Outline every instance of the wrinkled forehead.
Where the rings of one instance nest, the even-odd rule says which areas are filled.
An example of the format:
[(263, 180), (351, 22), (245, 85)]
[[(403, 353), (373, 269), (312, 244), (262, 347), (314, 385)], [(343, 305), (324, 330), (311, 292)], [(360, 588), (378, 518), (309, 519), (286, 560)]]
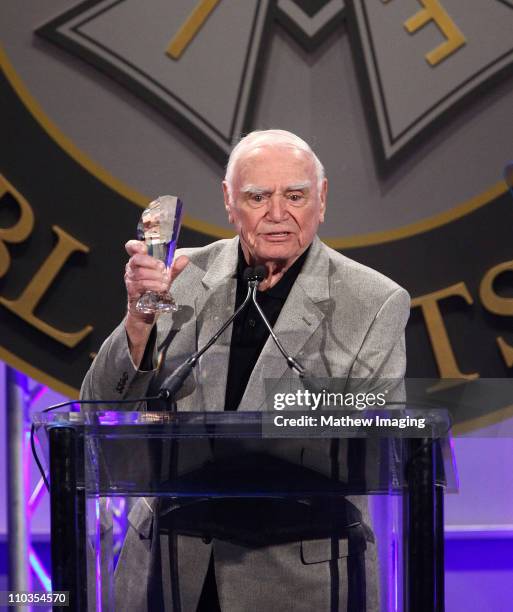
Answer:
[(239, 185), (253, 175), (257, 173), (264, 177), (268, 175), (270, 179), (278, 177), (286, 178), (288, 176), (295, 180), (299, 177), (304, 177), (305, 181), (310, 180), (315, 174), (315, 165), (312, 155), (305, 151), (294, 146), (278, 144), (274, 145), (260, 145), (243, 152), (237, 160), (234, 169), (233, 179), (235, 184)]

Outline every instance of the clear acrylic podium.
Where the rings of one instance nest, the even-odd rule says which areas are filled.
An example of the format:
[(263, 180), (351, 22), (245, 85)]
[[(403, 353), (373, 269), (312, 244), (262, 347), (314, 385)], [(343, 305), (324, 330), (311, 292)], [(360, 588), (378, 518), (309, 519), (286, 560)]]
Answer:
[(35, 429), (47, 435), (37, 435), (47, 452), (51, 488), (52, 590), (70, 591), (72, 610), (127, 610), (117, 600), (116, 581), (123, 569), (121, 550), (133, 516), (146, 512), (155, 538), (161, 528), (207, 542), (224, 541), (250, 548), (294, 542), (335, 542), (350, 554), (355, 542), (377, 546), (381, 611), (431, 612), (444, 610), (443, 493), (457, 491), (457, 476), (449, 437), (450, 423), (445, 410), (426, 411), (410, 407), (393, 413), (370, 411), (346, 413), (361, 418), (378, 414), (420, 416), (428, 420), (425, 430), (371, 427), (336, 428), (336, 433), (305, 427), (276, 428), (274, 412), (221, 413), (215, 412), (97, 412), (44, 413), (35, 416)]

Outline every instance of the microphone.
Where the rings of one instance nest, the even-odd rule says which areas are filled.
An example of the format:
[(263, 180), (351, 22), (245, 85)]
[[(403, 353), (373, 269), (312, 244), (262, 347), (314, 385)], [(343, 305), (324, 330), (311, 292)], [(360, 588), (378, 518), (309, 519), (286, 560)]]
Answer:
[(265, 279), (267, 275), (267, 271), (264, 265), (258, 265), (253, 268), (249, 267), (245, 269), (243, 276), (244, 281), (254, 283), (258, 286), (259, 283)]
[(179, 366), (173, 371), (167, 383), (166, 388), (161, 388), (158, 398), (166, 400), (173, 399), (176, 394), (180, 389), (200, 358), (217, 340), (227, 328), (241, 313), (247, 306), (251, 298), (251, 293), (266, 276), (266, 270), (264, 266), (256, 266), (255, 268), (249, 267), (244, 270), (243, 279), (248, 285), (248, 290), (245, 299), (239, 307), (203, 347), (191, 355)]

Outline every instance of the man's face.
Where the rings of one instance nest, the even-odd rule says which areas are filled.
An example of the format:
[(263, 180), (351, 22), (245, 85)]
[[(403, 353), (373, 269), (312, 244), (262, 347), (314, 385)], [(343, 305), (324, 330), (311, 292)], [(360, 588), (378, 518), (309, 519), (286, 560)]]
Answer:
[(314, 162), (310, 155), (298, 149), (277, 145), (267, 145), (253, 149), (238, 160), (234, 171), (232, 201), (229, 197), (228, 186), (224, 181), (225, 206), (230, 223), (234, 224), (240, 237), (242, 247), (248, 263), (258, 263), (275, 262), (287, 268), (307, 249), (317, 232), (318, 226), (324, 219), (327, 186), (325, 178), (319, 191)]

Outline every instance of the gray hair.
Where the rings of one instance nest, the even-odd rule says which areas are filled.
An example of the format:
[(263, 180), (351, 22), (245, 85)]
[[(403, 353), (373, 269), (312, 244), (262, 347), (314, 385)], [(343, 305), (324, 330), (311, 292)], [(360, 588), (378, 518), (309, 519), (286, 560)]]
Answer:
[(310, 155), (314, 163), (317, 177), (317, 188), (319, 193), (325, 176), (325, 171), (324, 167), (317, 156), (313, 151), (306, 141), (289, 131), (277, 129), (272, 129), (268, 130), (253, 131), (241, 139), (233, 149), (229, 157), (226, 169), (225, 180), (228, 186), (228, 191), (231, 199), (232, 193), (233, 180), (237, 163), (242, 156), (255, 148), (263, 146), (278, 146), (294, 148), (305, 152)]

